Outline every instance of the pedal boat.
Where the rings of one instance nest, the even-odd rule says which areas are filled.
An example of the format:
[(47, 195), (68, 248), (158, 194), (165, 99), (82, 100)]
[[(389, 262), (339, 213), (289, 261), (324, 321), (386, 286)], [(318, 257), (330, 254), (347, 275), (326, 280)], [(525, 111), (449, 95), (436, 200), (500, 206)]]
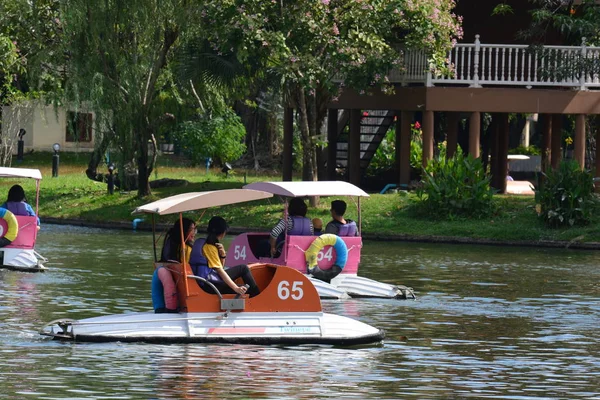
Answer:
[[(37, 217), (29, 216), (15, 215), (8, 210), (0, 207), (0, 237), (6, 237), (13, 240), (10, 244), (4, 247), (0, 247), (0, 268), (5, 269), (27, 272), (42, 272), (46, 270), (43, 264), (47, 259), (34, 250), (37, 237)], [(23, 178), (34, 179), (36, 182), (36, 200), (35, 209), (36, 215), (39, 215), (39, 200), (40, 182), (42, 178), (41, 172), (37, 169), (0, 167), (0, 178)]]
[[(347, 346), (378, 342), (384, 339), (384, 331), (353, 319), (323, 312), (318, 292), (307, 276), (290, 267), (263, 263), (249, 266), (262, 293), (252, 298), (223, 294), (209, 294), (198, 285), (198, 281), (209, 283), (194, 275), (188, 264), (155, 262), (155, 267), (166, 267), (171, 273), (177, 288), (180, 313), (160, 314), (148, 312), (103, 316), (79, 320), (56, 320), (46, 325), (40, 333), (57, 339), (81, 342), (100, 342), (119, 341), (123, 342), (182, 343), (188, 342), (298, 345), (303, 344), (321, 344)], [(178, 212), (181, 219), (183, 212), (221, 205), (268, 198), (273, 194), (259, 191), (243, 189), (232, 189), (212, 192), (189, 193), (166, 198), (138, 208), (133, 213), (149, 213), (153, 215), (163, 215)]]
[[(361, 189), (350, 183), (342, 181), (287, 181), (285, 182), (259, 182), (248, 184), (243, 188), (263, 191), (280, 196), (284, 204), (284, 220), (287, 221), (287, 211), (288, 199), (294, 197), (327, 196), (356, 198), (357, 212), (358, 218), (356, 222), (359, 236), (349, 237), (341, 237), (346, 246), (347, 256), (347, 261), (341, 272), (328, 283), (313, 277), (309, 274), (309, 278), (317, 288), (320, 297), (324, 299), (341, 299), (350, 297), (359, 298), (388, 298), (399, 299), (416, 298), (412, 288), (402, 285), (396, 285), (380, 282), (357, 275), (361, 258), (362, 240), (360, 198), (370, 196)], [(319, 236), (297, 236), (287, 235), (287, 231), (281, 254), (276, 258), (256, 256), (260, 241), (268, 240), (270, 233), (244, 233), (236, 237), (229, 247), (225, 265), (230, 266), (246, 263), (262, 262), (288, 266), (302, 273), (307, 273), (307, 262), (306, 252)], [(318, 267), (323, 270), (327, 270), (335, 264), (337, 257), (335, 246), (326, 245), (317, 253)]]

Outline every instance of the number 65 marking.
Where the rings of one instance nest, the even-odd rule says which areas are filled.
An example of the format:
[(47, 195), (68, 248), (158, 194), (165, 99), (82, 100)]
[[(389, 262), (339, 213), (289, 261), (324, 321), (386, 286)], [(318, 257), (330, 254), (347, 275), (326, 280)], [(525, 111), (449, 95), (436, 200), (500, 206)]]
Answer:
[(287, 281), (281, 281), (278, 286), (277, 292), (280, 299), (287, 300), (290, 296), (294, 300), (300, 300), (303, 296), (302, 281), (294, 281), (291, 286), (291, 291), (290, 288), (290, 283)]

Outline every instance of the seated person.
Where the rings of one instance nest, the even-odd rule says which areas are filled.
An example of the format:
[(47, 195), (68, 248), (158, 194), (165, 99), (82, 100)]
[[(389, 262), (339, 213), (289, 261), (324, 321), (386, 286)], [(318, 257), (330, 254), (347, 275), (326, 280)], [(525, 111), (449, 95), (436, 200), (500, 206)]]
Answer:
[[(222, 217), (216, 216), (210, 219), (207, 230), (208, 235), (206, 239), (198, 239), (194, 245), (190, 263), (194, 274), (205, 279), (211, 283), (222, 293), (237, 294), (242, 295), (247, 292), (252, 297), (258, 295), (260, 291), (254, 279), (248, 266), (244, 264), (228, 268), (224, 268), (224, 261), (226, 257), (226, 253), (223, 246), (220, 242), (226, 235), (228, 228), (226, 221)], [(213, 289), (209, 285), (205, 285), (202, 281), (199, 281), (200, 286), (209, 293), (213, 293)], [(233, 281), (241, 277), (247, 286), (239, 286)]]
[(321, 218), (313, 218), (312, 220), (314, 235), (317, 236), (321, 235), (323, 226), (323, 222)]
[[(0, 205), (0, 207), (7, 209), (15, 215), (28, 216), (33, 216), (37, 217), (34, 210), (27, 202), (24, 190), (20, 185), (13, 185), (9, 190), (6, 202)], [(40, 226), (40, 220), (38, 217), (37, 220), (38, 230)]]
[[(308, 236), (312, 236), (314, 231), (312, 221), (306, 217), (307, 207), (304, 201), (300, 198), (292, 198), (289, 203), (288, 208), (287, 229), (287, 235)], [(286, 231), (286, 221), (281, 218), (277, 225), (271, 230), (269, 241), (271, 257), (278, 257), (280, 252), (280, 246), (285, 241)]]
[(345, 202), (341, 200), (335, 200), (331, 202), (331, 215), (333, 219), (327, 225), (325, 229), (325, 233), (330, 233), (335, 234), (339, 236), (358, 236), (358, 230), (355, 222), (349, 219), (347, 221), (343, 216), (347, 207)]
[[(161, 253), (161, 261), (167, 261), (182, 262), (181, 256), (182, 250), (180, 220), (178, 219), (170, 229), (165, 236)], [(185, 262), (189, 263), (196, 230), (196, 226), (195, 222), (187, 218), (183, 218), (184, 246)]]

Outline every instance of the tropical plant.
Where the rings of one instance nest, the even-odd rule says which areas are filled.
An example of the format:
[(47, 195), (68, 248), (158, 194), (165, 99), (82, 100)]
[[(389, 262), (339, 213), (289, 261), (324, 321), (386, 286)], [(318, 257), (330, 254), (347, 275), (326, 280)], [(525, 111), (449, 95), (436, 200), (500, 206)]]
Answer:
[(535, 189), (536, 211), (540, 219), (549, 227), (556, 227), (580, 225), (584, 225), (590, 222), (593, 212), (597, 205), (597, 200), (594, 190), (593, 176), (590, 171), (582, 170), (577, 162), (573, 160), (562, 161), (556, 170), (551, 169), (544, 174), (538, 189)]
[(512, 154), (517, 155), (515, 154), (528, 155), (541, 155), (541, 150), (536, 145), (524, 146), (521, 145), (517, 147), (508, 151), (508, 154)]
[(452, 219), (458, 217), (465, 217), (480, 218), (488, 216), (494, 212), (495, 206), (493, 199), (494, 190), (490, 186), (491, 177), (485, 173), (482, 162), (480, 158), (475, 159), (469, 154), (466, 158), (460, 151), (450, 160), (439, 159), (429, 162), (423, 173), (422, 184), (417, 190), (417, 196), (419, 200), (415, 205), (418, 212), (430, 218)]

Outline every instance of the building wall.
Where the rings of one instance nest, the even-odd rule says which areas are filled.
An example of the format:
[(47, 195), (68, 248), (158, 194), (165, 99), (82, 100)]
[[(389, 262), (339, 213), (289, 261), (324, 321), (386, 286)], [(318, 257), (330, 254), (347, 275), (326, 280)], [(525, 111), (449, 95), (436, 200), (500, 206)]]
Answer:
[[(23, 138), (24, 142), (25, 151), (31, 150), (42, 151), (52, 151), (52, 144), (59, 143), (63, 151), (75, 151), (88, 152), (93, 150), (94, 146), (94, 136), (92, 130), (92, 140), (89, 142), (67, 142), (66, 137), (67, 121), (66, 110), (62, 108), (56, 108), (52, 106), (36, 105), (27, 104), (18, 106), (7, 106), (3, 107), (2, 131), (3, 136), (9, 135), (16, 135), (20, 128), (26, 129), (26, 134)], [(17, 139), (14, 139), (14, 147), (16, 152), (16, 147)]]

